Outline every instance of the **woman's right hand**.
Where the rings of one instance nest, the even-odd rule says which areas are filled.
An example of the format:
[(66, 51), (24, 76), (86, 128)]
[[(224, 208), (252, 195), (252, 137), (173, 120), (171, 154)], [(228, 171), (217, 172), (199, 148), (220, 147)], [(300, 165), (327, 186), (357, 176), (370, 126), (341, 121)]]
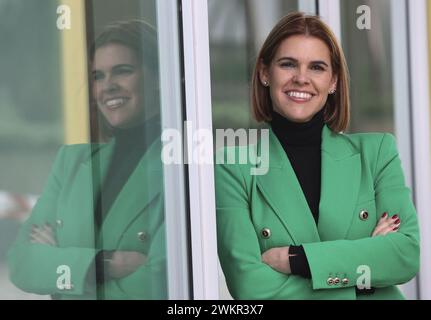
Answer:
[(116, 279), (125, 277), (134, 272), (142, 265), (146, 262), (146, 256), (140, 252), (130, 251), (114, 251), (110, 260), (109, 264), (109, 268), (108, 272), (110, 277)]
[(385, 235), (389, 233), (397, 232), (401, 223), (400, 219), (399, 219), (398, 215), (394, 215), (391, 217), (385, 212), (381, 217), (378, 222), (374, 230), (373, 229), (372, 237), (380, 235)]

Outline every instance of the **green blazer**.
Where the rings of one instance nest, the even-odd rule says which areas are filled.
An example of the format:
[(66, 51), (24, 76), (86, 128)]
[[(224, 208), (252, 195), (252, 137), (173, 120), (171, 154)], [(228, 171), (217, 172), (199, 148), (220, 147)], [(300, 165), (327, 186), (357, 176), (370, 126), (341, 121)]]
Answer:
[[(88, 144), (65, 146), (59, 150), (46, 186), (30, 217), (22, 227), (15, 243), (8, 253), (8, 259), (11, 281), (22, 290), (38, 294), (50, 295), (62, 299), (166, 299), (165, 236), (162, 183), (162, 167), (160, 157), (161, 141), (154, 142), (149, 148), (128, 180), (109, 211), (98, 233), (95, 232), (94, 219), (94, 203), (101, 179), (107, 171), (114, 145), (113, 141), (107, 144), (92, 145)], [(121, 279), (107, 281), (97, 286), (94, 281), (90, 281), (95, 255), (101, 250), (139, 251), (147, 256), (147, 262), (135, 272)], [(31, 224), (41, 225), (48, 223), (56, 226), (55, 231), (58, 247), (40, 244), (33, 244), (29, 242)], [(58, 288), (57, 283), (59, 276), (56, 269), (62, 265), (69, 266), (71, 273), (72, 287), (67, 290)]]
[[(335, 134), (325, 125), (322, 132), (322, 175), (318, 225), (316, 225), (301, 188), (287, 156), (271, 129), (269, 136), (269, 164), (267, 173), (263, 175), (250, 175), (253, 161), (242, 164), (218, 164), (215, 169), (217, 214), (218, 248), (221, 265), (231, 294), (235, 299), (402, 299), (403, 296), (396, 286), (412, 279), (419, 270), (419, 232), (415, 209), (410, 196), (410, 190), (406, 187), (394, 137), (389, 134), (372, 133), (364, 134)], [(298, 276), (279, 273), (261, 261), (261, 254), (270, 248), (290, 245), (303, 245), (311, 270), (312, 280)], [(391, 215), (398, 214), (402, 224), (397, 232), (383, 236), (371, 237), (371, 233), (384, 211)], [(355, 288), (358, 279), (362, 284), (364, 265), (371, 271), (371, 286), (377, 288), (372, 295), (356, 295)], [(219, 156), (226, 159), (228, 152), (232, 152), (232, 148), (221, 149)], [(245, 147), (236, 147), (233, 151), (238, 155)], [(336, 284), (331, 283), (330, 278), (341, 280)], [(260, 142), (257, 149), (249, 154), (257, 154), (260, 149)], [(360, 213), (367, 210), (368, 216)]]

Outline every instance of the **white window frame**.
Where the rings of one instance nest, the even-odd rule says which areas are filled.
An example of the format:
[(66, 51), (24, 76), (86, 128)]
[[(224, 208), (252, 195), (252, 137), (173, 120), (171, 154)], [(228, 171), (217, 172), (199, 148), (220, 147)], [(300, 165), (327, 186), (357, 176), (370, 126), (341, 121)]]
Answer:
[[(189, 179), (191, 238), (193, 286), (193, 299), (203, 300), (208, 299), (215, 300), (219, 298), (218, 262), (216, 228), (214, 169), (212, 164), (201, 164), (191, 161), (188, 165)], [(209, 48), (208, 15), (208, 7), (207, 0), (196, 1), (192, 0), (182, 0), (183, 37), (186, 109), (186, 117), (192, 131), (187, 133), (186, 150), (190, 156), (193, 152), (194, 141), (191, 133), (199, 129), (205, 129), (212, 133), (212, 113), (211, 90)], [(212, 137), (210, 141), (205, 141), (206, 145), (205, 149), (213, 151)]]
[(307, 14), (315, 14), (317, 13), (316, 0), (298, 0), (298, 10)]
[(414, 168), (414, 189), (415, 203), (417, 210), (420, 224), (421, 242), (421, 260), (419, 276), (419, 299), (431, 299), (431, 289), (429, 285), (431, 282), (431, 253), (429, 249), (431, 245), (431, 199), (430, 195), (431, 189), (431, 167), (430, 158), (431, 154), (430, 141), (431, 136), (430, 131), (430, 120), (429, 101), (430, 101), (428, 65), (428, 44), (426, 39), (429, 39), (427, 25), (427, 5), (426, 0), (417, 0), (413, 1), (408, 1), (409, 27), (410, 70), (411, 86), (412, 90), (411, 99), (412, 121), (413, 146)]
[[(164, 200), (165, 210), (167, 267), (168, 299), (173, 300), (179, 300), (190, 299), (191, 289), (190, 285), (189, 262), (190, 253), (188, 239), (188, 220), (186, 198), (186, 183), (184, 166), (180, 164), (164, 165)], [(176, 1), (156, 1), (159, 59), (161, 119), (162, 133), (164, 129), (175, 129), (182, 133), (183, 123), (183, 105), (181, 92), (182, 88), (181, 81), (180, 40), (178, 17), (178, 9)]]
[[(392, 81), (394, 90), (394, 130), (397, 141), (398, 148), (407, 186), (414, 191), (413, 180), (413, 149), (411, 129), (411, 100), (410, 102), (411, 91), (409, 86), (411, 79), (407, 76), (409, 73), (409, 53), (408, 28), (407, 5), (406, 0), (391, 0), (391, 26), (392, 46), (391, 50), (392, 56), (392, 67), (393, 77)], [(415, 278), (400, 287), (400, 288), (408, 299), (418, 299), (417, 277)]]
[(341, 44), (341, 27), (340, 4), (340, 0), (319, 0), (318, 3), (319, 16), (329, 25)]

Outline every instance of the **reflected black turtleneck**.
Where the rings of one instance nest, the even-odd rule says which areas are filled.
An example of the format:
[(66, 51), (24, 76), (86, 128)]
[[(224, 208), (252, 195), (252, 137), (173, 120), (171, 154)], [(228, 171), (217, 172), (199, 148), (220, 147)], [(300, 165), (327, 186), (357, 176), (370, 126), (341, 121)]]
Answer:
[(97, 204), (95, 212), (95, 221), (97, 226), (100, 227), (107, 215), (118, 195), (150, 145), (160, 133), (160, 124), (159, 117), (154, 117), (141, 124), (127, 129), (117, 128), (113, 128), (113, 135), (115, 139), (114, 149), (111, 158), (110, 163), (97, 197)]
[[(114, 148), (106, 175), (97, 194), (94, 216), (96, 230), (100, 230), (104, 220), (121, 191), (124, 186), (151, 144), (160, 136), (160, 121), (159, 116), (155, 116), (139, 125), (127, 129), (115, 128), (112, 129), (114, 140)], [(95, 266), (96, 273), (89, 272), (87, 276), (87, 282), (91, 284), (95, 282), (100, 284), (111, 279), (106, 272), (104, 262), (110, 259), (114, 251), (102, 250), (96, 255), (93, 266), (88, 269), (92, 271)]]

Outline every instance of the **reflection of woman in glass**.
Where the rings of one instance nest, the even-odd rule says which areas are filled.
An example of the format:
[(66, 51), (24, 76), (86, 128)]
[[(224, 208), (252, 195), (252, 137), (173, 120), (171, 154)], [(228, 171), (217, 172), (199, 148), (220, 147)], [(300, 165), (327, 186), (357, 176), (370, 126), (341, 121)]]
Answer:
[[(416, 275), (419, 264), (419, 235), (416, 213), (405, 183), (394, 139), (391, 134), (342, 134), (349, 122), (349, 93), (347, 68), (342, 50), (332, 32), (319, 18), (298, 13), (292, 13), (281, 20), (268, 36), (259, 54), (253, 78), (253, 110), (257, 120), (270, 124), (269, 147), (269, 168), (265, 175), (250, 176), (250, 165), (222, 164), (216, 166), (217, 207), (219, 252), (221, 262), (231, 294), (241, 299), (403, 299), (396, 285), (405, 283)], [(247, 151), (237, 147), (236, 152)]]
[(10, 251), (8, 257), (12, 282), (23, 290), (40, 294), (48, 294), (60, 299), (164, 299), (166, 291), (162, 186), (162, 168), (160, 160), (160, 127), (157, 90), (158, 84), (156, 31), (150, 26), (138, 20), (110, 25), (96, 40), (92, 56), (92, 95), (101, 114), (101, 128), (105, 137), (111, 137), (108, 143), (101, 143), (66, 146), (61, 149), (56, 159), (48, 182), (29, 219), (23, 226), (16, 242)]

